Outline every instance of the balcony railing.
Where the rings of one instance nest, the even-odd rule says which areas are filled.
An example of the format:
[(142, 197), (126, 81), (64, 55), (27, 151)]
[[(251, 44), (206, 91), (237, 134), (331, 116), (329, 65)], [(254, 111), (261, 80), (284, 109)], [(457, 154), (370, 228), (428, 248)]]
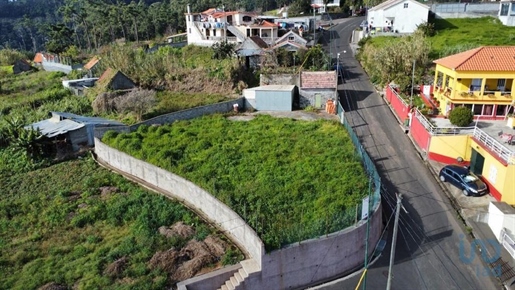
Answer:
[(473, 137), (487, 147), (491, 151), (497, 155), (507, 163), (510, 164), (515, 164), (515, 152), (514, 152), (508, 148), (488, 134), (482, 130), (476, 127), (473, 132)]
[(208, 35), (207, 40), (216, 41), (225, 41), (225, 40), (230, 43), (235, 42), (237, 42), (237, 37), (233, 37), (213, 36), (209, 36)]
[(474, 131), (475, 127), (438, 127), (434, 125), (417, 109), (415, 112), (415, 116), (425, 128), (432, 136), (445, 135), (472, 135)]
[(447, 98), (454, 99), (460, 98), (461, 99), (469, 99), (472, 101), (483, 101), (496, 100), (500, 101), (507, 100), (511, 100), (513, 99), (511, 91), (498, 91), (486, 90), (481, 93), (481, 91), (473, 91), (467, 90), (463, 91), (453, 90), (450, 88), (442, 88), (436, 87), (434, 93), (435, 94), (446, 96)]

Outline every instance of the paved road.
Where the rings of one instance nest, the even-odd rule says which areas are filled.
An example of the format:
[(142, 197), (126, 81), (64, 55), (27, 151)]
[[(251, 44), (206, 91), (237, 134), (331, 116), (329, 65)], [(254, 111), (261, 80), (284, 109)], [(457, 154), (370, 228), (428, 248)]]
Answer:
[[(346, 82), (339, 86), (341, 102), (347, 112), (346, 114), (363, 145), (375, 161), (388, 193), (383, 195), (384, 221), (390, 218), (395, 201), (394, 192), (403, 193), (403, 204), (408, 213), (401, 211), (400, 223), (395, 263), (393, 269), (392, 289), (500, 289), (499, 284), (483, 270), (485, 266), (478, 257), (468, 264), (465, 259), (460, 259), (460, 240), (463, 244), (467, 258), (470, 252), (470, 243), (465, 236), (464, 228), (438, 184), (416, 152), (412, 144), (385, 103), (375, 91), (366, 74), (352, 55), (349, 43), (351, 30), (359, 25), (363, 18), (348, 18), (333, 28), (333, 40), (330, 47), (325, 46), (336, 57), (336, 52), (341, 52), (340, 61), (344, 66)], [(367, 289), (386, 289), (391, 233), (384, 254), (368, 271)], [(359, 275), (323, 288), (328, 290), (337, 289), (354, 289), (358, 282)], [(394, 227), (392, 218), (389, 229)]]

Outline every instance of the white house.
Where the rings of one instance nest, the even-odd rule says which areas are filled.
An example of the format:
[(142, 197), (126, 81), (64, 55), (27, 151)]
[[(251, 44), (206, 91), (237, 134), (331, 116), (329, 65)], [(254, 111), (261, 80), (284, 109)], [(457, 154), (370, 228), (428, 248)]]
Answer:
[(498, 15), (499, 20), (505, 25), (508, 26), (515, 26), (515, 3), (510, 0), (501, 0)]
[(192, 13), (188, 4), (186, 16), (187, 34), (188, 44), (193, 44), (203, 46), (212, 46), (215, 42), (225, 41), (238, 44), (244, 42), (247, 37), (258, 36), (269, 45), (275, 42), (278, 37), (278, 26), (270, 21), (260, 19), (258, 15), (252, 12), (228, 11), (212, 8), (200, 13)]
[(367, 17), (368, 25), (379, 31), (386, 31), (402, 33), (413, 33), (417, 28), (417, 26), (428, 21), (428, 18), (430, 7), (414, 0), (389, 0), (369, 9)]

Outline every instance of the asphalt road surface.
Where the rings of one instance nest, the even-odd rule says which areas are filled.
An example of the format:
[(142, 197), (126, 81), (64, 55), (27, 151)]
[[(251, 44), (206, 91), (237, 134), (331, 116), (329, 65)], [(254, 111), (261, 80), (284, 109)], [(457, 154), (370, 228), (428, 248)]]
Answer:
[[(471, 242), (466, 236), (466, 231), (439, 185), (418, 155), (412, 144), (385, 103), (375, 91), (366, 74), (352, 54), (349, 42), (351, 31), (361, 23), (363, 17), (345, 19), (324, 34), (326, 48), (336, 60), (336, 54), (340, 53), (339, 59), (344, 68), (345, 83), (339, 85), (340, 100), (346, 112), (347, 117), (371, 157), (375, 162), (386, 189), (383, 198), (384, 219), (386, 223), (392, 216), (396, 192), (403, 194), (403, 205), (406, 211), (401, 210), (399, 229), (391, 289), (501, 289), (500, 284), (488, 271), (480, 255), (470, 256)], [(366, 281), (366, 289), (385, 289), (387, 283), (389, 256), (393, 223), (393, 217), (388, 224), (388, 242), (382, 256), (369, 269)], [(321, 289), (355, 289), (361, 275), (327, 284)]]

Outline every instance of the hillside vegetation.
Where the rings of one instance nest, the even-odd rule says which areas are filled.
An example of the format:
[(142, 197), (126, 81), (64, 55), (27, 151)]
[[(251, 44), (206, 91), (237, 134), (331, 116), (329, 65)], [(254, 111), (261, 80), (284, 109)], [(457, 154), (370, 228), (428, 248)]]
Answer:
[(357, 56), (363, 66), (371, 78), (372, 82), (382, 85), (393, 81), (404, 90), (411, 85), (411, 69), (415, 60), (415, 83), (427, 83), (426, 77), (430, 81), (435, 73), (429, 71), (433, 60), (485, 45), (491, 46), (500, 45), (515, 45), (515, 27), (504, 26), (498, 19), (490, 17), (481, 18), (439, 19), (432, 19), (431, 23), (420, 26), (418, 31), (412, 35), (399, 37), (393, 36), (381, 36), (363, 39), (360, 43), (361, 48)]
[[(35, 289), (47, 284), (82, 289), (164, 289), (199, 272), (236, 262), (242, 258), (241, 253), (195, 215), (179, 203), (147, 191), (100, 167), (90, 157), (62, 163), (43, 169), (21, 174), (1, 175), (2, 192), (0, 198), (0, 284), (2, 289)], [(206, 247), (216, 245), (222, 246), (223, 252), (209, 252)], [(175, 224), (176, 228), (166, 229)]]
[(356, 215), (355, 206), (368, 191), (368, 179), (348, 135), (337, 121), (303, 121), (275, 118), (264, 115), (247, 122), (231, 121), (220, 115), (214, 115), (187, 121), (180, 121), (164, 126), (140, 126), (136, 132), (124, 134), (109, 131), (103, 138), (104, 142), (131, 155), (187, 178), (205, 189), (233, 209), (253, 227), (264, 242), (267, 250), (277, 249), (286, 244), (296, 242), (341, 230), (353, 223)]

